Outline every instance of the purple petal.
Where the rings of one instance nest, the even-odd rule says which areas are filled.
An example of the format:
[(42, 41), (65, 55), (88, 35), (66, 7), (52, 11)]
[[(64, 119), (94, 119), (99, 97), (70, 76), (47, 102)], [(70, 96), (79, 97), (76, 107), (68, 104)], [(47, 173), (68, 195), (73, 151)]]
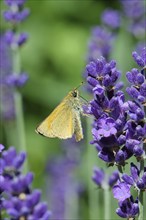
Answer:
[(116, 211), (117, 214), (122, 218), (127, 218), (127, 214), (122, 211), (121, 208), (117, 208)]
[(128, 174), (123, 174), (122, 177), (123, 180), (128, 184), (132, 186), (134, 183), (133, 178), (132, 177), (127, 175)]
[(130, 193), (130, 186), (128, 185), (124, 182), (120, 182), (119, 184), (114, 186), (112, 190), (113, 192), (114, 198), (115, 198), (119, 201), (123, 201), (128, 198), (130, 198), (131, 194)]
[(133, 164), (135, 163), (131, 163), (131, 170), (130, 168), (131, 172), (131, 175), (135, 182), (137, 182), (137, 181), (139, 177), (139, 170), (136, 165)]

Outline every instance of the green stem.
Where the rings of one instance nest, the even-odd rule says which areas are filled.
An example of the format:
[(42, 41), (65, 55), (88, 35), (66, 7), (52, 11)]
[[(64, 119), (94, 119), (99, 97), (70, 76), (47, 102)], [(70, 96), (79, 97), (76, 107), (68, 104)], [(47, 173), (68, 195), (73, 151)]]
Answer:
[(77, 219), (79, 218), (78, 213), (78, 212), (79, 203), (78, 198), (79, 200), (77, 192), (75, 192), (73, 188), (72, 189), (72, 185), (70, 188), (70, 184), (65, 191), (65, 208), (64, 219)]
[[(138, 195), (139, 201), (139, 215), (138, 220), (143, 220), (144, 218), (144, 194), (143, 196), (144, 192), (141, 190), (140, 190)], [(144, 172), (144, 160), (141, 160), (140, 163), (140, 177), (142, 177)]]
[[(20, 150), (18, 151), (27, 151), (26, 147), (25, 138), (24, 121), (23, 112), (22, 101), (22, 97), (20, 93), (16, 88), (14, 91), (15, 110), (16, 116), (16, 132), (17, 144), (16, 148)], [(20, 59), (19, 48), (20, 47), (16, 46), (12, 48), (13, 66), (13, 74), (19, 75), (21, 72)], [(27, 162), (26, 160), (24, 167), (24, 171), (27, 171)]]
[(93, 170), (93, 168), (97, 163), (98, 158), (97, 157), (97, 152), (96, 154), (95, 150), (89, 143), (92, 138), (91, 137), (91, 121), (89, 117), (87, 120), (87, 140), (86, 138), (87, 144), (87, 156), (88, 174), (88, 187), (89, 205), (89, 219), (94, 220), (96, 220), (100, 218), (100, 215), (98, 207), (99, 195), (99, 189), (98, 191), (95, 187), (95, 185), (92, 181), (92, 178), (91, 178)]
[(111, 219), (111, 215), (110, 217), (111, 212), (110, 211), (111, 207), (110, 203), (111, 205), (110, 195), (110, 191), (108, 187), (105, 187), (104, 190), (104, 220), (108, 220)]

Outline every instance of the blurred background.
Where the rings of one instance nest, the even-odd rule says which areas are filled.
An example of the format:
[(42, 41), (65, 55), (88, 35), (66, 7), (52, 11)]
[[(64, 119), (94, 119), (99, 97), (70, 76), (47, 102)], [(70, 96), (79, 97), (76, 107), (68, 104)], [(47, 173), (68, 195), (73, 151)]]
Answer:
[[(67, 93), (83, 81), (83, 73), (87, 63), (88, 43), (91, 36), (91, 29), (95, 26), (100, 25), (101, 14), (105, 9), (110, 8), (117, 10), (121, 10), (121, 5), (118, 1), (96, 0), (92, 1), (62, 0), (44, 0), (40, 1), (34, 0), (27, 0), (25, 6), (30, 9), (30, 16), (19, 26), (20, 30), (27, 32), (29, 36), (28, 42), (20, 49), (22, 70), (28, 73), (29, 78), (25, 86), (20, 89), (23, 99), (23, 108), (25, 127), (25, 134), (29, 168), (35, 175), (33, 187), (42, 189), (44, 200), (48, 201), (50, 211), (60, 207), (56, 212), (65, 213), (64, 216), (70, 216), (70, 219), (92, 219), (96, 216), (102, 220), (104, 211), (103, 208), (103, 195), (102, 191), (97, 189), (91, 178), (94, 165), (105, 167), (105, 164), (98, 159), (97, 152), (93, 146), (88, 143), (92, 140), (91, 131), (92, 118), (82, 118), (83, 129), (85, 138), (78, 144), (74, 140), (68, 141), (64, 141), (57, 139), (46, 138), (35, 133), (35, 129), (40, 122), (57, 106)], [(125, 72), (129, 70), (133, 67), (133, 63), (131, 53), (133, 50), (136, 40), (128, 32), (121, 28), (118, 33), (118, 36), (113, 48), (111, 55), (117, 62), (118, 68), (123, 71), (122, 79), (125, 80)], [(14, 145), (19, 150), (17, 142), (17, 134), (14, 134), (13, 126), (15, 126), (13, 120), (5, 126), (5, 122), (1, 122), (1, 142), (7, 147)], [(118, 219), (114, 211), (118, 205), (112, 198), (111, 205), (113, 211), (112, 215), (112, 219)], [(92, 98), (83, 88), (80, 88), (81, 95), (88, 100)], [(4, 31), (9, 26), (3, 19), (1, 22), (1, 31)], [(1, 0), (1, 8), (6, 8)], [(114, 170), (109, 167), (109, 173)], [(64, 209), (66, 203), (68, 208)], [(66, 189), (66, 196), (63, 194)], [(9, 138), (6, 137), (9, 132)]]

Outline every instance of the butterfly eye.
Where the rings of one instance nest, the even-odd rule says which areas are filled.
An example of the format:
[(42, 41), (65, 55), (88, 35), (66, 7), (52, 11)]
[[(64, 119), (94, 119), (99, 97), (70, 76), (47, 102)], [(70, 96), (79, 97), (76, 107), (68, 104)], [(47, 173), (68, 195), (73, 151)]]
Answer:
[(74, 96), (72, 97), (77, 97), (77, 91), (74, 90), (72, 94)]

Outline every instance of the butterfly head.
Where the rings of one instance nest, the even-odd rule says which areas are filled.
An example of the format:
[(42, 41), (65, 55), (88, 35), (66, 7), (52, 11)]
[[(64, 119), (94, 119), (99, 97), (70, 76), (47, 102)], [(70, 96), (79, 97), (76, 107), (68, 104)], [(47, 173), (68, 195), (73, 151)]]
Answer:
[(71, 94), (73, 98), (77, 98), (79, 94), (78, 90), (77, 89), (73, 89), (75, 90), (71, 91)]

